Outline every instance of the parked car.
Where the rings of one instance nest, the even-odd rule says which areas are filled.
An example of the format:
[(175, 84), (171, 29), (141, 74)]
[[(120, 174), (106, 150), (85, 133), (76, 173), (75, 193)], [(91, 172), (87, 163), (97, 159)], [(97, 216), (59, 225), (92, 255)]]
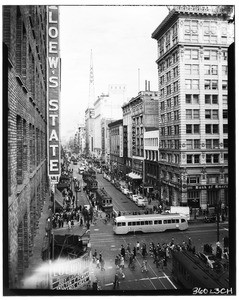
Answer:
[(141, 196), (138, 196), (137, 201), (137, 205), (140, 207), (145, 207), (148, 202), (147, 199)]
[(134, 194), (133, 194), (131, 198), (131, 200), (135, 203), (137, 203), (138, 197), (138, 195)]
[(127, 196), (130, 200), (133, 194), (130, 190), (127, 195)]
[(213, 269), (214, 267), (214, 265), (217, 259), (215, 255), (211, 254), (207, 255), (203, 253), (198, 253), (198, 257), (208, 266)]
[(127, 195), (129, 192), (130, 191), (126, 188), (124, 188), (122, 192), (123, 192), (123, 194)]

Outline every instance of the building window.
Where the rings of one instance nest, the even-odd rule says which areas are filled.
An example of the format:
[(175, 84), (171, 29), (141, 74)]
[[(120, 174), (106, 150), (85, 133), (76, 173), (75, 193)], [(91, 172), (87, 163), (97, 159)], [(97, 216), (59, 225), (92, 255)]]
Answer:
[(169, 85), (166, 87), (167, 95), (169, 95), (171, 94), (171, 85)]
[(196, 134), (200, 133), (200, 128), (199, 124), (193, 124), (195, 125), (190, 124), (186, 124), (186, 133), (191, 134)]
[(164, 83), (164, 75), (160, 77), (160, 84), (163, 85)]
[(222, 90), (227, 90), (228, 88), (227, 80), (223, 80), (222, 83)]
[(186, 140), (187, 148), (188, 149), (193, 149), (193, 140), (192, 139), (188, 139)]
[(197, 64), (198, 65), (192, 64), (186, 64), (185, 67), (185, 74), (188, 75), (199, 75), (199, 65)]
[(174, 111), (174, 120), (179, 120), (179, 111), (177, 110), (178, 111)]
[(185, 88), (188, 90), (192, 89), (196, 90), (194, 89), (199, 89), (199, 80), (197, 79), (185, 79)]
[[(206, 154), (206, 163), (219, 163), (219, 154)], [(211, 182), (209, 183), (213, 183), (215, 182)], [(209, 177), (210, 179), (210, 176)]]
[(218, 66), (216, 65), (204, 65), (204, 74), (207, 75), (218, 75)]
[(167, 108), (171, 108), (171, 98), (169, 99), (167, 99)]
[(189, 49), (185, 49), (184, 56), (186, 61), (189, 60), (198, 60), (199, 58), (199, 51), (197, 50)]
[(223, 133), (228, 133), (228, 124), (223, 124)]
[(167, 82), (171, 80), (171, 71), (170, 71), (166, 73), (166, 78)]
[(194, 142), (194, 149), (200, 149), (200, 139), (195, 139)]
[(185, 100), (187, 104), (199, 104), (199, 95), (197, 94), (186, 94), (185, 96)]
[(174, 134), (177, 135), (179, 134), (179, 125), (174, 125)]
[(209, 95), (205, 95), (205, 104), (218, 104), (218, 95), (213, 95), (207, 94)]
[(205, 110), (205, 119), (218, 119), (218, 110)]
[(178, 91), (178, 81), (177, 81), (173, 83), (173, 91), (176, 92)]
[(204, 50), (204, 60), (211, 60), (216, 61), (218, 58), (217, 51), (213, 50)]
[(228, 148), (228, 139), (223, 139), (223, 146), (224, 148)]
[(173, 70), (173, 76), (175, 79), (178, 75), (178, 66), (176, 66)]
[(218, 149), (219, 147), (219, 139), (206, 139), (206, 149), (213, 149), (211, 148), (215, 149)]
[(228, 74), (228, 66), (224, 65), (222, 65), (222, 74), (223, 76), (227, 76)]
[(193, 163), (193, 156), (191, 155), (187, 155), (187, 163), (189, 164)]
[(173, 97), (174, 101), (174, 106), (177, 106), (178, 104), (178, 96), (175, 96)]
[(200, 182), (200, 177), (198, 176), (189, 176), (187, 179), (187, 183), (190, 184), (199, 184)]
[(223, 119), (227, 119), (228, 117), (228, 110), (223, 110)]
[(199, 164), (200, 162), (200, 155), (196, 154), (198, 155), (194, 155), (194, 162), (195, 164)]
[(217, 124), (212, 124), (214, 125), (210, 124), (206, 124), (205, 127), (205, 133), (208, 134), (213, 134), (211, 133), (216, 134), (220, 133), (219, 132), (219, 125)]
[(227, 105), (228, 103), (228, 96), (226, 95), (222, 95), (222, 100), (224, 105)]
[(204, 89), (207, 90), (211, 90), (209, 89), (216, 90), (218, 89), (218, 80), (210, 80), (206, 79), (205, 81), (204, 79)]

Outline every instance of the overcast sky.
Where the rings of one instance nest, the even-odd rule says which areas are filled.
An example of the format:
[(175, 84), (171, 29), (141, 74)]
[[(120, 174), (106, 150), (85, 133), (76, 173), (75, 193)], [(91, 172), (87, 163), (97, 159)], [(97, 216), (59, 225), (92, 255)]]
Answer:
[(93, 60), (95, 99), (102, 93), (107, 93), (109, 84), (127, 84), (127, 97), (130, 98), (137, 96), (138, 92), (138, 80), (140, 77), (140, 90), (144, 90), (145, 86), (145, 80), (150, 81), (151, 90), (157, 90), (157, 66), (156, 62), (157, 56), (157, 41), (151, 38), (151, 34), (168, 14), (168, 9), (164, 6), (69, 6), (60, 6), (60, 41), (62, 65), (61, 92), (61, 135), (63, 139), (72, 136), (83, 119), (85, 110), (88, 106), (89, 94), (90, 58), (92, 48)]

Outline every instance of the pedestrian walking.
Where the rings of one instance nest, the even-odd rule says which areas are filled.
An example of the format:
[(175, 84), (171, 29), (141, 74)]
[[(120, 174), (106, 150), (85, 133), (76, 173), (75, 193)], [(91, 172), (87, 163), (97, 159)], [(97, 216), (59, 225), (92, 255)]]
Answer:
[(137, 251), (135, 246), (133, 249), (133, 258), (135, 259)]
[(148, 272), (147, 265), (147, 260), (145, 259), (144, 258), (143, 263), (141, 267), (142, 272)]
[(121, 254), (123, 257), (124, 259), (125, 257), (125, 249), (123, 245), (121, 245)]
[(136, 245), (137, 253), (139, 253), (140, 249), (140, 243), (137, 241)]
[(119, 276), (116, 272), (115, 276), (113, 289), (118, 289), (119, 287)]
[(99, 258), (96, 258), (96, 268), (99, 268), (100, 270), (100, 262)]
[(68, 224), (68, 230), (72, 229), (71, 228), (71, 221), (69, 219)]
[(121, 256), (120, 261), (120, 268), (123, 269), (124, 269), (124, 258), (125, 257)]

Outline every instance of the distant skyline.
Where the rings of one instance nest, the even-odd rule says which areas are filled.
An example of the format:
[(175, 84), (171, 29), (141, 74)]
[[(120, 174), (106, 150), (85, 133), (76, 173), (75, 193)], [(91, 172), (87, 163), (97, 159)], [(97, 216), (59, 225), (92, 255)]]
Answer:
[(60, 6), (60, 46), (62, 63), (61, 92), (61, 134), (62, 140), (68, 139), (77, 131), (77, 126), (83, 122), (85, 110), (88, 106), (89, 94), (90, 68), (90, 55), (92, 49), (93, 60), (95, 99), (103, 93), (107, 93), (109, 84), (126, 84), (127, 88), (127, 98), (130, 99), (138, 95), (139, 87), (138, 79), (140, 78), (140, 90), (145, 90), (145, 80), (150, 81), (151, 90), (158, 90), (158, 80), (156, 58), (157, 60), (157, 41), (151, 38), (152, 33), (168, 14), (168, 10), (166, 6), (111, 6), (104, 5), (100, 6), (74, 6)]

